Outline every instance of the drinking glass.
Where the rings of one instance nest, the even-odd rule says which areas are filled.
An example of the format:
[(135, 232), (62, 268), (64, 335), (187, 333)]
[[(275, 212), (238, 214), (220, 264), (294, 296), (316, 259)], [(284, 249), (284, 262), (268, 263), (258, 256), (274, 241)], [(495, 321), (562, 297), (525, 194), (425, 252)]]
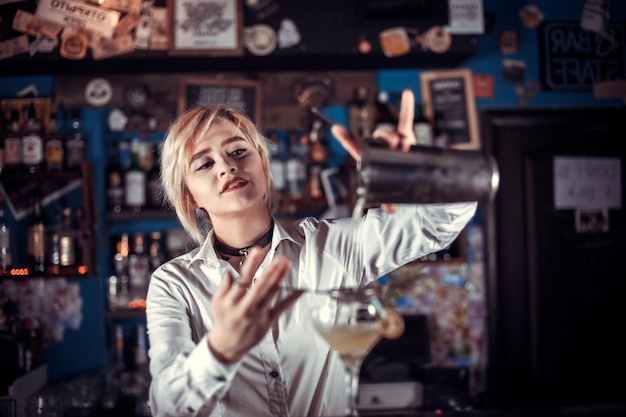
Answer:
[(343, 288), (329, 291), (328, 302), (314, 307), (312, 311), (312, 319), (314, 327), (323, 338), (339, 355), (344, 365), (346, 372), (346, 388), (349, 401), (347, 409), (347, 416), (358, 416), (356, 405), (359, 386), (359, 378), (360, 370), (363, 360), (380, 338), (378, 321), (381, 311), (380, 305), (374, 289), (354, 288)]

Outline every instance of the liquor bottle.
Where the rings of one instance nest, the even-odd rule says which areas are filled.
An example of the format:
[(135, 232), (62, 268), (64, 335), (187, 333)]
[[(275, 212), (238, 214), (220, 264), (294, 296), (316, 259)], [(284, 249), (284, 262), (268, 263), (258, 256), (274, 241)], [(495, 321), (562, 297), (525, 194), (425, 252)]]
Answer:
[(73, 266), (76, 264), (76, 229), (73, 224), (72, 219), (72, 208), (65, 206), (62, 210), (62, 215), (59, 230), (60, 261), (60, 265), (64, 267)]
[(118, 406), (120, 395), (120, 378), (122, 373), (125, 369), (124, 348), (123, 327), (119, 324), (114, 327), (111, 347), (109, 349), (107, 362), (104, 371), (104, 378), (100, 403), (101, 409), (108, 415), (115, 415), (114, 411)]
[(31, 173), (36, 173), (41, 172), (44, 161), (44, 149), (42, 133), (42, 123), (37, 117), (34, 103), (31, 103), (24, 107), (24, 117), (22, 129), (22, 164), (25, 171)]
[(59, 113), (57, 109), (56, 111), (51, 112), (49, 124), (45, 137), (44, 149), (45, 165), (47, 171), (61, 171), (64, 166), (65, 151), (63, 138), (59, 130)]
[(271, 162), (270, 165), (271, 174), (274, 188), (279, 195), (284, 195), (286, 188), (286, 177), (284, 157), (282, 153), (282, 148), (279, 143), (278, 133), (276, 131), (272, 131), (269, 136), (270, 142), (269, 142)]
[(286, 175), (288, 192), (291, 198), (302, 198), (307, 175), (306, 173), (307, 167), (301, 151), (299, 137), (296, 131), (292, 131), (289, 135), (289, 151), (286, 163)]
[(133, 236), (130, 254), (128, 258), (128, 268), (129, 288), (130, 302), (139, 304), (146, 299), (148, 284), (150, 277), (149, 257), (146, 251), (145, 240), (145, 235), (141, 232), (136, 232)]
[(153, 156), (151, 159), (151, 165), (146, 175), (146, 181), (147, 205), (152, 208), (158, 209), (163, 207), (163, 196), (161, 190), (160, 165), (160, 153), (161, 145), (154, 142), (152, 152)]
[(369, 97), (369, 89), (365, 86), (357, 86), (353, 92), (353, 96), (351, 101), (349, 104), (349, 125), (350, 131), (354, 133), (360, 140), (371, 138), (375, 112), (374, 107), (371, 103)]
[(415, 109), (414, 126), (414, 132), (416, 136), (419, 145), (424, 145), (429, 146), (433, 144), (433, 130), (430, 121), (426, 116), (424, 107), (423, 103), (416, 103)]
[(328, 154), (326, 142), (327, 142), (326, 134), (322, 122), (317, 118), (313, 123), (309, 136), (310, 140), (310, 158), (311, 162), (309, 168), (309, 195), (315, 199), (323, 196), (320, 173), (321, 174), (323, 167), (326, 163), (328, 158)]
[(6, 136), (6, 130), (8, 125), (8, 121), (4, 118), (4, 114), (0, 114), (1, 118), (0, 119), (0, 172), (1, 174), (4, 169), (4, 162), (5, 160), (4, 151)]
[(54, 215), (50, 225), (46, 226), (47, 242), (47, 250), (46, 250), (48, 259), (47, 264), (47, 270), (49, 274), (60, 274), (61, 260), (60, 233), (61, 220), (60, 215), (61, 209), (57, 210), (58, 216)]
[(10, 118), (7, 124), (4, 151), (4, 169), (8, 172), (17, 172), (21, 169), (22, 157), (22, 139), (20, 134), (19, 111), (16, 109), (11, 109)]
[(86, 138), (83, 129), (80, 111), (79, 109), (73, 109), (71, 112), (70, 128), (65, 143), (65, 157), (66, 169), (71, 170), (79, 170), (82, 162), (86, 159)]
[(154, 271), (165, 262), (166, 258), (163, 248), (162, 234), (158, 231), (152, 231), (150, 234), (150, 240), (148, 253), (149, 255), (149, 265), (150, 271)]
[(125, 171), (124, 178), (124, 201), (126, 207), (136, 212), (139, 212), (146, 207), (146, 172), (141, 168), (139, 158), (140, 156), (137, 150), (133, 149), (131, 155), (131, 163), (129, 168)]
[(4, 275), (8, 274), (12, 266), (11, 234), (11, 228), (5, 216), (5, 207), (4, 194), (0, 193), (0, 274)]
[(119, 148), (114, 145), (111, 149), (109, 160), (106, 171), (107, 171), (106, 185), (107, 211), (117, 213), (121, 212), (124, 202), (124, 191), (123, 178), (124, 176), (122, 166), (120, 165), (119, 154)]
[(32, 272), (39, 273), (44, 273), (46, 269), (46, 224), (42, 212), (40, 195), (36, 194), (34, 199), (33, 208), (33, 214), (28, 224), (27, 231), (27, 250), (29, 262), (29, 266)]
[(149, 359), (147, 349), (145, 325), (139, 324), (136, 329), (136, 340), (134, 356), (134, 361), (135, 371), (138, 377), (136, 380), (141, 386), (141, 391), (142, 391), (149, 387), (150, 380), (149, 365)]
[(124, 258), (118, 254), (116, 254), (113, 260), (115, 273), (108, 278), (109, 294), (109, 305), (111, 310), (118, 309), (124, 309), (129, 308), (129, 279), (126, 271)]
[(89, 271), (93, 264), (92, 259), (93, 254), (92, 239), (92, 231), (91, 224), (85, 216), (84, 209), (78, 206), (75, 210), (75, 228), (76, 236), (75, 240), (76, 244), (75, 249), (75, 254), (76, 264), (79, 269), (84, 269), (84, 272)]

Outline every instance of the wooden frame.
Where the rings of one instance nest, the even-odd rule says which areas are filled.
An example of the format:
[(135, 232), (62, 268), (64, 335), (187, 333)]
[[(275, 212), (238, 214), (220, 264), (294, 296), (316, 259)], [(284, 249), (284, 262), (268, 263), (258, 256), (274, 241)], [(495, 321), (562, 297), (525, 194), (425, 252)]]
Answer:
[(180, 83), (178, 102), (178, 115), (182, 114), (186, 109), (193, 107), (208, 107), (221, 104), (233, 107), (243, 111), (259, 126), (261, 120), (262, 102), (260, 81), (245, 79), (230, 79), (218, 80), (199, 77), (182, 77)]
[(167, 0), (170, 19), (171, 45), (170, 54), (185, 55), (234, 56), (243, 55), (243, 18), (242, 1), (236, 0), (204, 0), (196, 2), (189, 2), (181, 0)]
[(474, 92), (472, 72), (470, 69), (456, 69), (452, 70), (420, 72), (420, 82), (424, 107), (427, 117), (432, 121), (435, 134), (435, 143), (445, 147), (461, 149), (480, 149), (481, 147)]

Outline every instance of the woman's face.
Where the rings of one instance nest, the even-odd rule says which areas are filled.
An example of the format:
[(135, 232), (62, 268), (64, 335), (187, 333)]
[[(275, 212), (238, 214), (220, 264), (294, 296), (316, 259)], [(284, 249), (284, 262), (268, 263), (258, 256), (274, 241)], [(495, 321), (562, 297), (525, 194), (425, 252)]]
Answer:
[(263, 198), (267, 190), (266, 179), (263, 170), (262, 160), (255, 147), (242, 137), (240, 132), (230, 121), (216, 120), (204, 136), (195, 139), (187, 156), (188, 172), (186, 184), (197, 207), (206, 209), (213, 223), (220, 218), (237, 217), (251, 213), (265, 211), (265, 206)]

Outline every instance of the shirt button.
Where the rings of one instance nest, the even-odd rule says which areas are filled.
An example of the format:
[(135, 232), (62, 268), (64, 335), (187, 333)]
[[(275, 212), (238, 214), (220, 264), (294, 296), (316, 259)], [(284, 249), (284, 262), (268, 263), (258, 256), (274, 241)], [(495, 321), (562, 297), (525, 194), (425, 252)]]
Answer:
[(273, 378), (277, 378), (279, 375), (280, 374), (276, 371), (271, 371), (269, 375)]

